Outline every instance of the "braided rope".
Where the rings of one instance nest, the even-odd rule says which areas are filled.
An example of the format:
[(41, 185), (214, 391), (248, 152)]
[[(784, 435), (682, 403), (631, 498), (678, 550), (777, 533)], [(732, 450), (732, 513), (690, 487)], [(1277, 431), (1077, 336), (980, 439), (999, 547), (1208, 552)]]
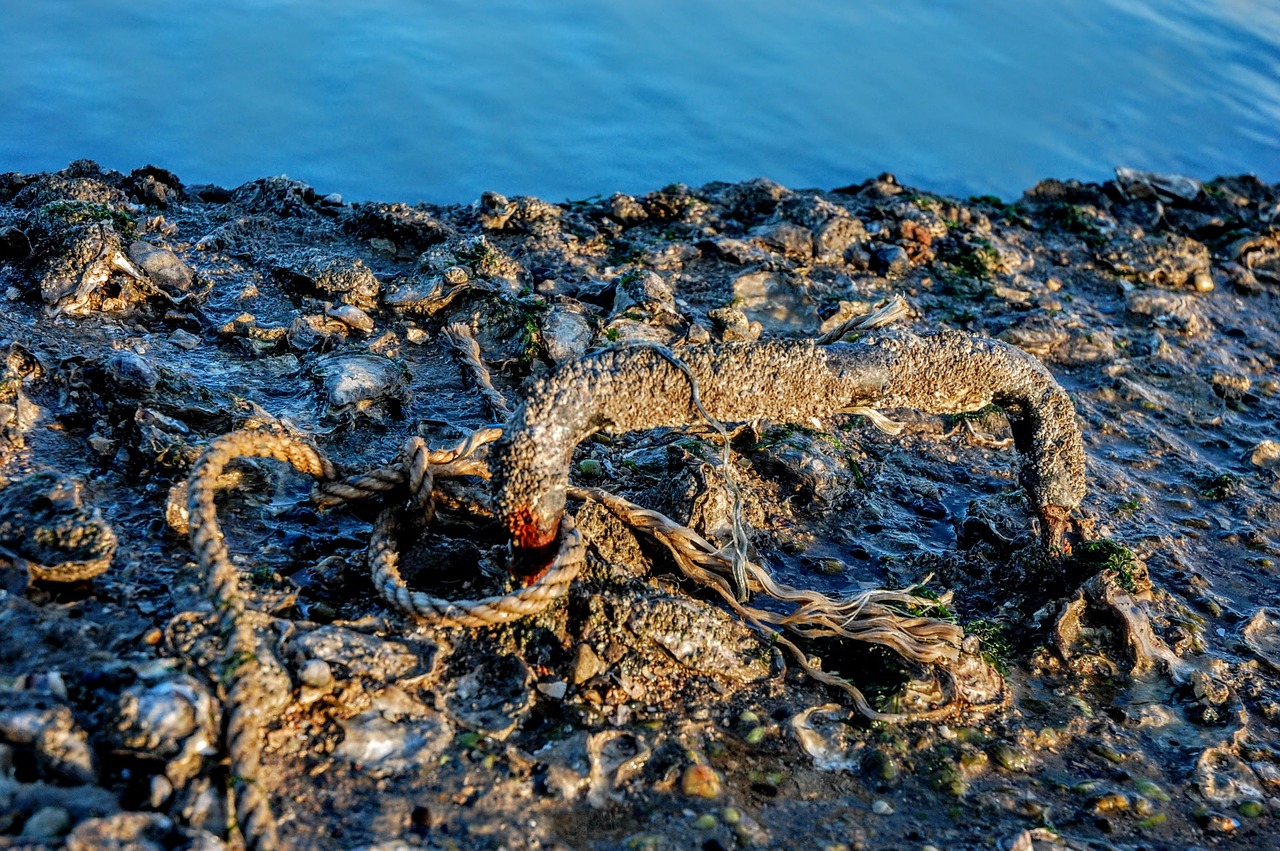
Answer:
[(259, 668), (254, 627), (245, 614), (245, 603), (239, 588), (239, 574), (229, 559), (227, 546), (218, 521), (214, 499), (218, 479), (231, 459), (243, 457), (265, 457), (287, 462), (302, 472), (327, 479), (336, 475), (336, 468), (315, 446), (284, 434), (262, 431), (236, 431), (214, 440), (195, 463), (189, 481), (190, 541), (220, 620), (220, 627), (226, 636), (226, 740), (234, 787), (234, 802), (239, 829), (250, 851), (274, 851), (280, 846), (268, 795), (258, 779), (261, 757), (264, 695), (257, 676)]
[[(412, 439), (396, 462), (367, 472), (335, 480), (326, 480), (318, 483), (312, 493), (312, 499), (319, 507), (327, 508), (349, 501), (377, 496), (396, 490), (406, 485), (405, 462), (406, 452), (419, 450), (409, 448), (412, 444)], [(489, 478), (488, 463), (471, 457), (482, 447), (499, 439), (503, 433), (502, 428), (491, 426), (474, 431), (451, 448), (426, 451), (426, 462), (434, 468), (433, 477), (448, 477), (475, 475)]]
[(532, 584), (507, 594), (472, 600), (451, 601), (410, 590), (405, 584), (399, 571), (397, 542), (399, 525), (394, 511), (388, 508), (380, 514), (375, 524), (369, 551), (369, 559), (374, 584), (382, 598), (399, 611), (428, 624), (442, 626), (483, 627), (507, 622), (539, 613), (564, 594), (585, 563), (585, 548), (581, 536), (567, 515), (561, 521), (560, 546), (550, 568)]
[[(445, 477), (489, 475), (488, 464), (474, 455), (503, 434), (500, 428), (482, 428), (448, 449), (430, 450), (421, 438), (410, 438), (395, 463), (340, 480), (338, 467), (310, 442), (281, 433), (248, 429), (223, 435), (210, 443), (193, 466), (189, 480), (190, 541), (226, 638), (223, 678), (226, 684), (226, 745), (234, 787), (234, 802), (239, 830), (249, 851), (277, 851), (279, 840), (268, 794), (259, 779), (267, 705), (255, 627), (249, 615), (218, 519), (215, 501), (219, 478), (232, 459), (261, 456), (281, 461), (320, 480), (313, 493), (316, 503), (329, 506), (348, 500), (369, 497), (407, 487), (416, 525), (426, 525), (433, 517), (436, 479)], [(498, 624), (540, 612), (565, 593), (582, 568), (585, 558), (583, 540), (568, 518), (562, 524), (561, 545), (550, 568), (535, 583), (507, 594), (475, 600), (448, 601), (408, 589), (399, 575), (396, 545), (399, 509), (386, 508), (377, 520), (369, 549), (375, 587), (388, 602), (404, 614), (436, 625), (477, 627)]]

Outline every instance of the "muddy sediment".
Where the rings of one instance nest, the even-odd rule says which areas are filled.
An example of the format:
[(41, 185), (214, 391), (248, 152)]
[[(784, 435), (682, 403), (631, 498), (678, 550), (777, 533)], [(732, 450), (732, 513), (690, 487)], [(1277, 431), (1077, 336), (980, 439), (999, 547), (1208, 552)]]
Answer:
[[(897, 616), (942, 621), (958, 637), (946, 664), (920, 664), (881, 643), (815, 635), (796, 646), (888, 715), (942, 713), (933, 721), (873, 722), (675, 565), (669, 551), (596, 501), (568, 501), (587, 553), (581, 576), (541, 614), (474, 630), (424, 626), (387, 605), (371, 577), (366, 551), (380, 507), (406, 505), (405, 492), (319, 509), (308, 478), (268, 459), (233, 461), (220, 476), (219, 515), (272, 701), (264, 707), (259, 774), (283, 848), (1109, 848), (1266, 847), (1280, 798), (1280, 191), (1250, 176), (1201, 181), (1122, 170), (1107, 184), (1043, 181), (1017, 202), (939, 197), (884, 176), (832, 191), (792, 190), (764, 180), (554, 203), (489, 193), (470, 206), (351, 203), (282, 177), (231, 188), (189, 184), (151, 165), (122, 175), (83, 160), (54, 175), (0, 174), (0, 818), (0, 847), (235, 848), (225, 724), (235, 660), (188, 542), (187, 477), (206, 444), (238, 428), (307, 438), (345, 472), (368, 471), (395, 459), (409, 436), (440, 448), (499, 423), (558, 368), (611, 347), (661, 344), (676, 356), (709, 344), (814, 340), (899, 295), (912, 311), (890, 334), (964, 331), (1034, 354), (1073, 401), (1086, 452), (1086, 486), (1069, 552), (1044, 550), (1041, 515), (1019, 479), (1016, 411), (992, 406), (941, 415), (891, 407), (793, 422), (731, 421), (730, 468), (709, 425), (594, 435), (567, 458), (573, 488), (603, 488), (730, 548), (736, 485), (751, 559), (783, 583), (839, 599), (872, 589), (906, 589)], [(399, 566), (408, 587), (445, 599), (482, 598), (512, 589), (508, 536), (482, 477), (438, 477), (430, 525), (401, 524)], [(465, 358), (472, 337), (493, 385), (483, 388)], [(751, 605), (782, 611), (762, 593)]]

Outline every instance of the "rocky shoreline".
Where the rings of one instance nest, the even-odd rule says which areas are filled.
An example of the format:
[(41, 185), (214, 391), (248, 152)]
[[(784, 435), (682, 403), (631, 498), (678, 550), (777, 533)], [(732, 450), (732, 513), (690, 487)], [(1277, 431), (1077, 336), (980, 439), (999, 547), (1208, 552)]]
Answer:
[[(946, 624), (991, 689), (947, 689), (964, 675), (860, 641), (814, 636), (801, 650), (866, 694), (878, 713), (943, 713), (942, 720), (873, 724), (674, 566), (669, 551), (592, 500), (569, 504), (586, 546), (582, 576), (543, 613), (488, 629), (423, 627), (383, 601), (366, 560), (377, 500), (318, 510), (308, 478), (265, 459), (228, 465), (218, 505), (265, 682), (276, 683), (263, 719), (260, 786), (285, 848), (808, 849), (1263, 847), (1280, 795), (1280, 188), (1247, 176), (1202, 181), (1121, 170), (1105, 185), (1044, 180), (1016, 202), (938, 197), (883, 176), (831, 191), (794, 190), (763, 180), (558, 203), (489, 193), (470, 206), (352, 203), (283, 177), (228, 188), (190, 185), (152, 165), (124, 175), (82, 160), (55, 174), (0, 176), (0, 848), (239, 848), (231, 816), (224, 712), (236, 665), (188, 541), (187, 475), (210, 440), (239, 428), (308, 438), (345, 471), (367, 471), (396, 458), (407, 437), (446, 447), (501, 421), (556, 367), (606, 347), (816, 339), (901, 296), (909, 309), (903, 334), (953, 329), (1009, 343), (1039, 358), (1073, 399), (1085, 442), (1088, 490), (1077, 519), (1085, 533), (1070, 555), (1042, 551), (1037, 518), (1016, 478), (1009, 419), (995, 406), (958, 415), (889, 410), (733, 428), (729, 463), (753, 560), (787, 584), (838, 598), (882, 588), (904, 595), (894, 617)], [(717, 433), (698, 427), (593, 437), (574, 452), (574, 486), (602, 488), (728, 546), (734, 511)], [(438, 476), (432, 525), (400, 537), (405, 583), (449, 600), (508, 591), (507, 534), (491, 517), (487, 483), (462, 469)], [(478, 373), (456, 336), (479, 346)]]

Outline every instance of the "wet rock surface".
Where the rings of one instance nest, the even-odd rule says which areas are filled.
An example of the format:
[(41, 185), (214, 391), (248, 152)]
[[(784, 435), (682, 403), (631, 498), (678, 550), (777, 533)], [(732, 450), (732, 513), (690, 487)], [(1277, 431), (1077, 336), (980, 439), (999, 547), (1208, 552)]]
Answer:
[[(230, 842), (222, 741), (227, 661), (184, 535), (186, 475), (201, 448), (220, 433), (251, 426), (306, 432), (345, 469), (368, 470), (394, 458), (407, 435), (450, 444), (493, 417), (441, 334), (453, 322), (473, 331), (496, 388), (513, 405), (555, 365), (608, 345), (811, 338), (897, 294), (909, 301), (914, 332), (953, 328), (1001, 339), (1037, 355), (1071, 394), (1084, 430), (1090, 490), (1081, 510), (1089, 538), (1067, 557), (1044, 555), (1013, 469), (1010, 424), (998, 408), (949, 417), (888, 410), (889, 424), (850, 414), (804, 423), (750, 423), (734, 432), (730, 463), (753, 556), (787, 584), (838, 595), (929, 580), (938, 598), (916, 613), (953, 617), (968, 634), (955, 682), (879, 648), (814, 635), (804, 650), (863, 689), (878, 709), (926, 710), (959, 695), (970, 701), (931, 723), (868, 724), (834, 691), (804, 676), (712, 595), (676, 578), (668, 554), (594, 505), (570, 504), (589, 543), (587, 568), (567, 596), (537, 617), (483, 630), (427, 630), (392, 612), (375, 592), (363, 557), (375, 511), (359, 504), (322, 513), (308, 500), (309, 481), (268, 460), (245, 460), (228, 467), (220, 513), (273, 684), (261, 771), (285, 847), (566, 848), (1102, 848), (1267, 847), (1280, 797), (1280, 319), (1279, 189), (1247, 176), (1199, 181), (1127, 171), (1104, 185), (1044, 181), (1017, 202), (936, 197), (883, 176), (831, 192), (795, 191), (764, 180), (555, 204), (492, 192), (468, 206), (349, 205), (297, 181), (269, 177), (232, 190), (190, 186), (155, 166), (124, 175), (82, 161), (55, 175), (5, 175), (0, 198), (0, 772), (0, 847), (218, 848)], [(573, 474), (728, 543), (732, 506), (714, 433), (694, 428), (595, 438), (576, 449)], [(485, 514), (485, 483), (462, 479), (438, 498), (431, 532), (404, 546), (411, 585), (448, 598), (479, 597), (506, 589), (504, 536)]]

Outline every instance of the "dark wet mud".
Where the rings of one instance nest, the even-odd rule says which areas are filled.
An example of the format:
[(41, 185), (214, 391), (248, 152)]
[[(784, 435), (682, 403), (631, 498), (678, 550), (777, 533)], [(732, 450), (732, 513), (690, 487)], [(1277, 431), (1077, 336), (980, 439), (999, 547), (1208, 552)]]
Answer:
[[(272, 460), (233, 461), (222, 477), (218, 509), (265, 673), (281, 686), (263, 716), (260, 786), (284, 848), (811, 849), (1270, 847), (1280, 791), (1280, 189), (1247, 176), (1201, 182), (1125, 171), (1104, 185), (1044, 181), (1017, 202), (937, 197), (884, 176), (834, 191), (791, 190), (763, 180), (558, 203), (490, 194), (471, 206), (352, 204), (281, 177), (233, 188), (187, 185), (159, 167), (119, 175), (82, 161), (55, 175), (0, 175), (0, 834), (0, 848), (237, 848), (224, 716), (235, 665), (187, 537), (186, 477), (209, 441), (236, 428), (307, 437), (345, 471), (367, 471), (394, 459), (409, 436), (443, 447), (504, 419), (555, 367), (607, 347), (816, 338), (900, 295), (912, 311), (894, 333), (958, 330), (1007, 342), (1039, 358), (1074, 401), (1087, 455), (1087, 494), (1074, 518), (1069, 552), (1044, 550), (1041, 518), (1023, 490), (1008, 416), (996, 406), (945, 416), (888, 408), (794, 422), (731, 422), (730, 466), (753, 561), (787, 584), (839, 598), (874, 589), (912, 589), (899, 617), (929, 617), (964, 630), (966, 667), (921, 664), (879, 644), (817, 637), (799, 645), (821, 669), (856, 685), (879, 713), (934, 713), (929, 721), (868, 722), (841, 689), (818, 682), (706, 588), (683, 577), (668, 550), (592, 501), (567, 504), (586, 545), (586, 567), (563, 598), (533, 617), (482, 629), (427, 627), (389, 607), (372, 581), (366, 551), (378, 510), (404, 493), (322, 509), (311, 498), (312, 479)], [(728, 546), (734, 518), (716, 431), (694, 426), (590, 437), (571, 456), (571, 483), (609, 491)], [(490, 512), (489, 483), (465, 475), (438, 482), (433, 522), (399, 541), (406, 584), (441, 598), (472, 599), (511, 590), (508, 533)], [(456, 324), (475, 339), (494, 386), (483, 390), (444, 330)]]

